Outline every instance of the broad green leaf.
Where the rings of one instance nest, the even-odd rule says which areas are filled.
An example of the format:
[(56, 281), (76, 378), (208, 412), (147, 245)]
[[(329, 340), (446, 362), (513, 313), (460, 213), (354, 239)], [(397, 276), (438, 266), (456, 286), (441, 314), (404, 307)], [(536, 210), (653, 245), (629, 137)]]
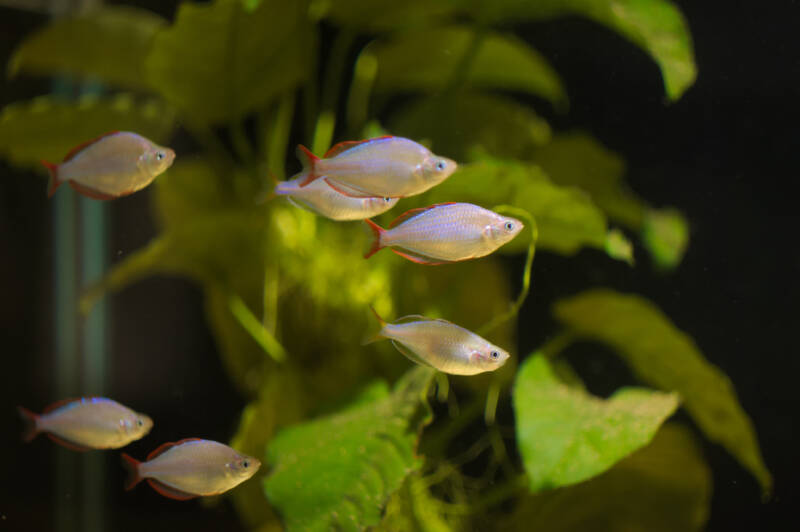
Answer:
[(441, 503), (431, 495), (423, 479), (416, 474), (409, 476), (398, 491), (390, 498), (387, 504), (385, 514), (379, 525), (374, 528), (374, 532), (448, 532), (459, 529), (459, 522), (451, 523), (458, 520), (453, 516), (444, 517)]
[(611, 532), (647, 531), (656, 532), (691, 531), (702, 530), (708, 518), (712, 486), (712, 474), (703, 458), (701, 449), (688, 429), (673, 423), (665, 423), (657, 433), (650, 444), (621, 461), (610, 470), (595, 478), (577, 485), (522, 498), (517, 504), (514, 513), (502, 520), (498, 530), (526, 531), (531, 530), (545, 530), (549, 532), (581, 532), (587, 530), (601, 530)]
[(735, 456), (759, 481), (766, 494), (771, 490), (772, 478), (763, 461), (752, 423), (738, 401), (734, 388), (726, 375), (706, 360), (692, 339), (676, 327), (654, 304), (639, 296), (623, 294), (605, 289), (596, 289), (556, 302), (553, 311), (557, 318), (579, 335), (605, 343), (614, 348), (625, 360), (640, 379), (664, 390), (677, 391), (681, 396), (683, 404), (698, 426), (710, 440), (720, 444)]
[[(476, 37), (474, 30), (467, 27), (435, 27), (401, 34), (386, 41), (377, 41), (370, 45), (359, 60), (368, 61), (377, 61), (377, 74), (374, 85), (375, 92), (415, 91), (436, 92), (447, 87), (460, 72), (463, 57), (471, 48)], [(568, 101), (560, 78), (543, 56), (522, 41), (511, 36), (489, 32), (474, 43), (478, 46), (458, 85), (481, 89), (494, 88), (529, 93), (543, 98), (558, 106), (562, 106)]]
[(61, 161), (70, 150), (79, 144), (112, 130), (123, 130), (134, 131), (158, 143), (167, 143), (174, 127), (174, 115), (170, 109), (155, 101), (139, 102), (127, 94), (108, 98), (87, 97), (75, 102), (71, 102), (50, 97), (40, 97), (28, 102), (12, 104), (4, 108), (0, 116), (0, 154), (19, 165), (39, 166), (39, 161), (43, 159), (55, 162)]
[(395, 0), (311, 0), (309, 11), (313, 18), (327, 18), (344, 27), (374, 31), (407, 27), (415, 27), (431, 23), (444, 18), (455, 10), (451, 2), (436, 0), (406, 0), (399, 2)]
[(642, 230), (642, 238), (657, 267), (668, 270), (675, 268), (681, 261), (688, 245), (689, 235), (688, 222), (680, 212), (674, 209), (669, 208), (659, 210), (651, 209), (646, 214)]
[(8, 65), (9, 74), (13, 76), (20, 72), (47, 75), (70, 74), (99, 79), (112, 84), (135, 88), (147, 88), (142, 67), (153, 38), (157, 31), (165, 26), (165, 21), (159, 16), (149, 11), (123, 6), (101, 8), (73, 18), (57, 19), (41, 30), (31, 35), (17, 48)]
[(431, 149), (437, 153), (461, 161), (467, 160), (474, 149), (479, 148), (496, 157), (515, 159), (525, 158), (535, 147), (545, 144), (550, 140), (551, 130), (547, 122), (527, 107), (505, 98), (479, 93), (459, 93), (449, 97), (432, 97), (419, 99), (395, 112), (390, 121), (391, 129), (398, 134), (409, 138), (429, 140)]
[(569, 15), (578, 15), (586, 17), (619, 33), (646, 51), (660, 67), (667, 95), (671, 101), (677, 100), (694, 82), (697, 75), (690, 31), (679, 8), (668, 0), (495, 0), (478, 4), (483, 16), (496, 21), (502, 20), (518, 22), (522, 19), (545, 19)]
[(614, 393), (608, 400), (598, 399), (579, 389), (562, 384), (544, 355), (534, 354), (521, 365), (513, 389), (513, 402), (516, 418), (517, 440), (532, 492), (575, 484), (593, 477), (607, 470), (624, 457), (649, 443), (660, 426), (676, 409), (679, 402), (677, 394), (668, 394), (640, 388), (623, 388)]
[[(525, 209), (534, 216), (539, 230), (537, 249), (545, 249), (567, 255), (575, 254), (583, 246), (603, 249), (606, 239), (606, 222), (603, 214), (582, 191), (574, 187), (565, 187), (554, 185), (538, 166), (512, 161), (488, 159), (462, 166), (456, 173), (425, 196), (426, 204), (453, 201), (468, 201), (490, 208), (495, 205), (508, 204)], [(516, 239), (500, 249), (507, 251), (519, 251), (527, 245), (530, 237), (527, 228)]]
[(216, 123), (238, 118), (300, 84), (308, 75), (314, 37), (306, 13), (306, 3), (302, 1), (265, 0), (253, 11), (246, 9), (240, 0), (218, 0), (212, 3), (199, 4), (186, 2), (180, 5), (174, 26), (157, 33), (144, 67), (148, 82), (192, 119)]
[(379, 524), (382, 510), (388, 499), (402, 484), (406, 477), (421, 466), (421, 461), (415, 453), (420, 430), (432, 418), (425, 396), (433, 377), (432, 369), (419, 366), (409, 371), (396, 385), (392, 393), (379, 401), (349, 408), (337, 414), (285, 429), (269, 443), (266, 460), (271, 472), (264, 485), (268, 499), (279, 511), (288, 530), (358, 530)]

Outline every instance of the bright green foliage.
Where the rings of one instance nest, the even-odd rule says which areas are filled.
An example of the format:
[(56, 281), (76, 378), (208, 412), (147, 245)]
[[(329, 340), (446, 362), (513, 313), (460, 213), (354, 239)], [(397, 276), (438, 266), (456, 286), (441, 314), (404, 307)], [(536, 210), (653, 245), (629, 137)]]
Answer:
[[(604, 215), (581, 190), (573, 187), (561, 187), (553, 184), (538, 166), (519, 162), (486, 159), (479, 162), (465, 165), (446, 181), (433, 189), (425, 198), (430, 203), (453, 201), (467, 201), (489, 206), (500, 204), (508, 204), (525, 209), (533, 215), (537, 223), (539, 234), (537, 247), (567, 255), (573, 254), (585, 246), (602, 249), (605, 244), (607, 227)], [(529, 238), (523, 233), (502, 249), (506, 251), (523, 248)]]
[(664, 421), (678, 406), (678, 394), (667, 394), (639, 388), (621, 388), (607, 400), (595, 398), (581, 389), (571, 388), (559, 381), (545, 356), (541, 354), (534, 354), (521, 365), (514, 384), (513, 401), (516, 418), (517, 440), (532, 492), (583, 482), (608, 469), (621, 459), (647, 444)]
[(682, 214), (674, 209), (665, 209), (661, 210), (651, 210), (647, 212), (642, 230), (642, 237), (657, 266), (666, 270), (674, 269), (681, 261), (688, 245), (689, 235), (688, 223)]
[(390, 123), (392, 131), (401, 136), (429, 140), (431, 149), (438, 153), (460, 161), (468, 160), (475, 148), (479, 148), (494, 156), (502, 158), (524, 158), (536, 147), (546, 144), (550, 140), (551, 132), (548, 123), (529, 108), (506, 98), (486, 94), (461, 92), (451, 96), (430, 97), (416, 100), (409, 105), (403, 106), (393, 113)]
[(142, 67), (154, 34), (166, 25), (162, 18), (148, 11), (122, 6), (105, 8), (72, 18), (60, 19), (27, 38), (16, 50), (8, 66), (9, 74), (14, 75), (20, 72), (48, 75), (55, 74), (69, 74), (104, 80), (115, 85), (133, 88), (148, 88)]
[(614, 467), (596, 478), (577, 485), (522, 498), (513, 514), (501, 522), (497, 529), (511, 531), (545, 530), (549, 532), (581, 532), (587, 530), (602, 530), (610, 532), (626, 532), (634, 530), (645, 530), (655, 532), (691, 531), (702, 530), (707, 519), (712, 486), (711, 473), (703, 458), (700, 447), (688, 429), (676, 424), (666, 422), (657, 433), (650, 444), (617, 463)]
[[(566, 103), (566, 94), (559, 76), (542, 56), (521, 40), (497, 33), (478, 34), (471, 28), (458, 26), (442, 27), (438, 26), (400, 34), (387, 41), (379, 41), (371, 45), (364, 53), (377, 62), (377, 75), (373, 86), (377, 92), (420, 91), (435, 92), (444, 89), (454, 81), (473, 89), (502, 89), (528, 93), (541, 97), (560, 107)], [(462, 58), (469, 52), (475, 54), (461, 80), (459, 68)]]
[(267, 462), (272, 471), (265, 483), (266, 496), (282, 515), (288, 530), (359, 530), (379, 523), (383, 506), (390, 495), (400, 488), (405, 478), (422, 464), (415, 452), (420, 429), (431, 419), (425, 397), (433, 376), (433, 370), (419, 366), (409, 371), (396, 385), (393, 392), (380, 400), (347, 408), (334, 415), (283, 430), (268, 445)]
[(123, 130), (134, 131), (158, 143), (166, 141), (174, 129), (174, 115), (169, 108), (155, 101), (139, 102), (127, 94), (109, 98), (87, 97), (75, 103), (49, 97), (41, 97), (28, 102), (9, 105), (0, 112), (0, 154), (19, 165), (40, 167), (39, 161), (43, 159), (59, 163), (73, 147), (112, 130)]
[(238, 118), (300, 84), (309, 74), (307, 66), (311, 57), (314, 34), (305, 16), (305, 1), (289, 2), (281, 0), (264, 1), (253, 11), (246, 10), (240, 0), (219, 0), (210, 4), (183, 3), (179, 9), (175, 24), (168, 29), (158, 33), (148, 54), (145, 67), (148, 81), (169, 101), (186, 113), (193, 120), (216, 122)]
[(707, 362), (693, 340), (679, 329), (653, 304), (639, 296), (622, 294), (610, 290), (596, 289), (558, 302), (554, 308), (555, 316), (580, 336), (606, 343), (617, 351), (641, 380), (665, 390), (676, 391), (680, 394), (684, 406), (699, 427), (709, 439), (722, 445), (738, 459), (757, 478), (765, 492), (771, 491), (771, 475), (764, 465), (751, 421), (740, 405), (730, 380), (715, 366)]

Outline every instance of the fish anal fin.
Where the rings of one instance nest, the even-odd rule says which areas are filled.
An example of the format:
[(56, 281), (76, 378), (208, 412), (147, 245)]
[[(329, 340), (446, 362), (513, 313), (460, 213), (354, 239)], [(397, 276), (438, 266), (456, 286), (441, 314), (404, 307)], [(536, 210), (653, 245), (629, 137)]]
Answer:
[(320, 214), (303, 200), (299, 198), (293, 197), (287, 195), (285, 199), (294, 206), (303, 210), (317, 214)]
[(444, 203), (440, 203), (418, 208), (411, 209), (407, 211), (400, 215), (390, 223), (388, 227), (392, 228), (401, 223), (409, 219), (429, 210), (442, 206), (455, 204), (457, 202), (446, 202)]
[(64, 447), (74, 451), (80, 452), (84, 452), (88, 451), (93, 450), (92, 448), (79, 444), (70, 441), (48, 432), (46, 436), (56, 443)]
[(147, 481), (154, 490), (160, 494), (166, 497), (177, 500), (189, 500), (198, 497), (198, 495), (193, 494), (181, 491), (175, 488), (171, 487), (152, 478), (148, 478)]
[(350, 149), (365, 143), (378, 140), (393, 138), (394, 137), (390, 135), (383, 136), (367, 139), (355, 141), (346, 141), (340, 142), (331, 147), (323, 156), (325, 158), (332, 158)]
[(72, 159), (79, 154), (82, 150), (91, 145), (101, 140), (106, 137), (119, 133), (119, 130), (113, 130), (78, 145), (73, 148), (68, 152), (62, 162), (66, 162)]
[(391, 339), (391, 341), (395, 348), (410, 360), (418, 364), (429, 367), (434, 367), (428, 362), (423, 359), (418, 355), (404, 346), (398, 341)]
[(353, 198), (362, 198), (377, 197), (377, 196), (364, 193), (351, 188), (350, 187), (346, 187), (335, 181), (325, 177), (323, 179), (327, 185), (335, 191), (345, 196)]
[[(93, 199), (102, 200), (107, 200), (114, 199), (120, 196), (114, 196), (100, 192), (89, 187), (80, 184), (73, 181), (68, 181), (69, 185), (75, 190), (79, 193), (85, 196)], [(121, 196), (128, 195), (126, 194), (122, 194)]]
[(445, 261), (411, 253), (410, 252), (402, 251), (392, 247), (391, 251), (411, 261), (419, 264), (432, 265), (438, 265), (450, 263), (452, 261)]
[(200, 441), (200, 438), (187, 438), (174, 442), (167, 442), (161, 445), (154, 450), (147, 456), (147, 461), (151, 460), (164, 453), (173, 447), (178, 446), (185, 443), (193, 441)]

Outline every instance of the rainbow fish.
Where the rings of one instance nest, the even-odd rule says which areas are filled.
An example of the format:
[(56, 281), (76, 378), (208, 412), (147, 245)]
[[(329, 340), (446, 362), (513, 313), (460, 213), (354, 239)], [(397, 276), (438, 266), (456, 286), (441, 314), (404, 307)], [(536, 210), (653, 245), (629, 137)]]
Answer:
[(81, 144), (71, 150), (60, 164), (56, 164), (42, 160), (42, 164), (48, 169), (50, 176), (48, 187), (48, 196), (52, 197), (60, 185), (66, 182), (79, 193), (90, 198), (105, 200), (126, 196), (144, 188), (171, 166), (175, 158), (175, 152), (169, 148), (162, 147), (135, 133), (122, 131), (113, 131)]
[(230, 447), (219, 442), (194, 438), (190, 438), (174, 442), (165, 443), (149, 454), (146, 461), (141, 462), (122, 452), (122, 462), (129, 474), (126, 484), (127, 491), (133, 488), (144, 479), (161, 495), (178, 500), (186, 500), (201, 496), (210, 496), (224, 493), (252, 477), (258, 470), (261, 464), (259, 460), (239, 453)]
[(380, 197), (355, 197), (344, 195), (327, 184), (325, 180), (315, 180), (306, 186), (299, 186), (308, 177), (301, 173), (289, 180), (278, 183), (274, 189), (274, 194), (286, 196), (289, 201), (297, 206), (311, 211), (333, 220), (339, 221), (362, 220), (382, 213), (392, 208), (398, 202), (400, 198)]
[(457, 375), (472, 375), (495, 370), (503, 366), (510, 356), (507, 352), (470, 331), (443, 319), (429, 319), (419, 315), (410, 315), (399, 319), (394, 323), (387, 323), (372, 309), (381, 326), (380, 331), (364, 342), (366, 344), (388, 338), (398, 350), (413, 362), (433, 368), (445, 373)]
[(153, 423), (148, 416), (136, 412), (110, 399), (98, 397), (62, 400), (47, 407), (42, 414), (36, 414), (22, 407), (18, 407), (18, 412), (27, 425), (23, 440), (30, 441), (40, 433), (45, 433), (52, 440), (70, 449), (81, 451), (97, 449), (114, 449), (123, 447), (130, 443), (143, 437), (151, 430)]
[(323, 178), (332, 187), (344, 195), (355, 197), (381, 197), (398, 198), (419, 194), (444, 181), (456, 170), (457, 164), (452, 160), (435, 155), (422, 145), (403, 137), (386, 136), (360, 141), (347, 141), (335, 145), (320, 159), (302, 145), (298, 146), (298, 156), (303, 164), (306, 178), (299, 186), (304, 187), (315, 180)]
[(525, 227), (522, 222), (514, 218), (503, 216), (478, 206), (466, 203), (443, 203), (417, 209), (412, 209), (401, 215), (390, 224), (388, 230), (382, 228), (370, 220), (365, 220), (375, 237), (371, 247), (364, 257), (367, 258), (386, 246), (394, 252), (414, 262), (432, 265), (478, 258), (488, 255), (514, 238)]

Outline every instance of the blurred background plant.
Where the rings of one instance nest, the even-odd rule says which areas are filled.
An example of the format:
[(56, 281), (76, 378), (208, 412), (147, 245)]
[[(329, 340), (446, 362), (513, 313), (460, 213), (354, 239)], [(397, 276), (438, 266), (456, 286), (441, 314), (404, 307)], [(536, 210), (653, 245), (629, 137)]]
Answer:
[[(104, 90), (77, 97), (44, 96), (6, 106), (0, 115), (0, 152), (12, 164), (39, 169), (39, 159), (59, 160), (72, 146), (109, 130), (133, 130), (165, 145), (184, 142), (174, 166), (154, 183), (153, 212), (161, 233), (145, 247), (115, 263), (104, 279), (85, 292), (80, 309), (87, 314), (101, 297), (154, 274), (188, 277), (203, 287), (205, 312), (228, 376), (247, 402), (231, 445), (267, 460), (260, 476), (230, 494), (243, 524), (252, 529), (326, 530), (375, 528), (383, 530), (583, 530), (590, 522), (606, 529), (691, 530), (702, 528), (708, 517), (712, 477), (697, 444), (698, 434), (722, 446), (756, 477), (766, 497), (772, 488), (751, 423), (726, 376), (654, 304), (637, 295), (596, 288), (560, 299), (552, 308), (555, 327), (532, 354), (517, 352), (517, 312), (531, 289), (527, 305), (536, 305), (536, 286), (547, 278), (529, 279), (534, 252), (570, 256), (588, 248), (596, 261), (618, 260), (668, 276), (684, 256), (690, 232), (685, 217), (675, 208), (656, 208), (625, 186), (625, 162), (585, 131), (555, 131), (543, 116), (569, 112), (564, 83), (545, 57), (512, 32), (518, 25), (567, 16), (583, 16), (617, 33), (646, 52), (660, 68), (667, 100), (675, 101), (694, 83), (696, 72), (691, 36), (680, 10), (667, 0), (582, 0), (523, 2), (516, 0), (316, 0), (217, 0), (180, 4), (173, 22), (136, 7), (111, 6), (56, 20), (21, 41), (7, 66), (10, 75), (66, 76), (78, 83), (101, 83)], [(258, 206), (273, 174), (282, 180), (299, 167), (290, 150), (298, 140), (320, 155), (335, 142), (388, 134), (407, 136), (462, 164), (455, 176), (422, 196), (405, 199), (382, 222), (410, 208), (445, 201), (467, 201), (524, 213), (530, 227), (497, 256), (458, 265), (424, 268), (384, 251), (366, 262), (361, 256), (367, 242), (357, 224), (331, 222), (276, 200)], [(413, 366), (389, 345), (359, 346), (365, 334), (376, 327), (367, 306), (390, 318), (415, 313), (448, 318), (511, 350), (514, 359), (493, 375), (450, 379)], [(560, 354), (572, 345), (604, 345), (618, 355), (641, 386), (625, 386), (604, 397)], [(665, 423), (681, 407), (686, 415)]]

